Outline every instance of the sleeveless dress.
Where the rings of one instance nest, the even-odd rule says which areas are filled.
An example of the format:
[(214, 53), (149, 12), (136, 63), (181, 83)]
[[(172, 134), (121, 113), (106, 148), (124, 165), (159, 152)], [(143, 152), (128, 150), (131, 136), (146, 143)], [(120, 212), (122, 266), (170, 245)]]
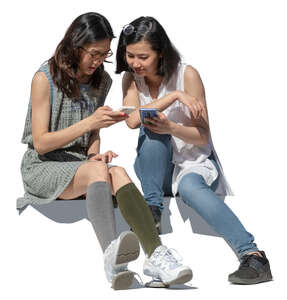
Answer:
[[(234, 195), (226, 179), (220, 162), (212, 141), (211, 135), (210, 133), (209, 142), (206, 146), (199, 146), (186, 143), (182, 140), (174, 136), (171, 137), (171, 140), (173, 148), (173, 158), (174, 168), (172, 182), (172, 190), (174, 197), (178, 191), (178, 185), (183, 176), (192, 172), (201, 175), (209, 186), (213, 183), (218, 176), (219, 176), (217, 188), (215, 192), (219, 197), (223, 198), (227, 195)], [(177, 90), (184, 91), (184, 72), (187, 65), (181, 62), (178, 65), (177, 69), (168, 81), (163, 80), (159, 88), (158, 100), (173, 91)], [(173, 104), (166, 108), (163, 112), (170, 121), (186, 126), (191, 126), (192, 124), (189, 109), (177, 99)], [(152, 98), (149, 92), (149, 89), (145, 82), (145, 79), (134, 73), (133, 74), (138, 90), (140, 103), (141, 107), (152, 102)], [(128, 80), (131, 73), (126, 72), (123, 78), (123, 89), (126, 89)], [(219, 168), (219, 173), (209, 158), (211, 154), (217, 163)]]
[[(25, 193), (23, 197), (17, 199), (17, 208), (20, 209), (29, 204), (46, 204), (56, 199), (66, 188), (71, 181), (77, 170), (87, 159), (87, 154), (90, 132), (86, 133), (65, 146), (61, 148), (47, 153), (43, 155), (38, 154), (33, 145), (31, 111), (32, 113), (31, 96), (30, 99), (25, 123), (24, 132), (22, 138), (22, 143), (27, 144), (28, 148), (24, 154), (21, 165), (21, 171)], [(80, 86), (81, 94), (80, 99), (72, 99), (67, 97), (63, 97), (62, 93), (53, 82), (51, 76), (48, 63), (44, 63), (37, 72), (44, 72), (49, 81), (50, 89), (50, 95), (51, 111), (49, 128), (49, 132), (57, 131), (68, 127), (78, 122), (92, 114), (97, 108), (103, 105), (112, 83), (112, 79), (105, 71), (98, 90), (91, 89), (87, 83)]]

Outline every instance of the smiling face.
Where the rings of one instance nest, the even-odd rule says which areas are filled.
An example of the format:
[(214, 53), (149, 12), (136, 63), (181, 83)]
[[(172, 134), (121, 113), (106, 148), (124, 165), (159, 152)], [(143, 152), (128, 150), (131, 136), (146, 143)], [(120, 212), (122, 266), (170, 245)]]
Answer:
[(79, 79), (88, 78), (92, 75), (95, 71), (103, 62), (106, 57), (104, 54), (107, 54), (110, 49), (110, 45), (111, 43), (110, 39), (104, 39), (106, 40), (101, 40), (91, 44), (84, 45), (84, 46), (80, 48), (80, 62), (78, 68), (77, 76)]
[(143, 77), (148, 76), (153, 76), (157, 74), (158, 63), (159, 59), (159, 55), (156, 51), (152, 50), (150, 42), (145, 41), (140, 41), (140, 42), (128, 45), (126, 48), (126, 59), (127, 63), (131, 69), (133, 69), (135, 73), (139, 76)]

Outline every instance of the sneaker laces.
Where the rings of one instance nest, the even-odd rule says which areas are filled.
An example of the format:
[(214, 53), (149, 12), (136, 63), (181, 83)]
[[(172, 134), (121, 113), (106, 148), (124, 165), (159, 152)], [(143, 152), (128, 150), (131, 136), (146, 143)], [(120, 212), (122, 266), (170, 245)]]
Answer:
[(249, 265), (249, 260), (253, 258), (255, 258), (253, 257), (258, 255), (252, 254), (248, 255), (246, 255), (244, 256), (240, 265), (240, 267), (248, 267)]
[(175, 249), (171, 248), (169, 249), (165, 247), (164, 249), (160, 249), (154, 253), (155, 258), (158, 263), (154, 263), (158, 266), (166, 270), (169, 269), (173, 269), (182, 265), (180, 262), (181, 260), (182, 262), (182, 258)]

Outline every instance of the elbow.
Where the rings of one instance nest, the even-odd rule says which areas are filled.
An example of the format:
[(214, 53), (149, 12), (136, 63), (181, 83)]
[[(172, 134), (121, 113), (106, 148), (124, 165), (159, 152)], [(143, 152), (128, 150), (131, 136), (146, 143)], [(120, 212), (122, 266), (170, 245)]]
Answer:
[(39, 155), (43, 155), (47, 153), (48, 152), (43, 150), (45, 149), (43, 149), (37, 145), (34, 145), (34, 148)]
[(205, 138), (204, 138), (201, 140), (200, 146), (205, 147), (207, 144), (208, 146), (209, 140)]
[(209, 144), (209, 131), (205, 132), (204, 133), (202, 132), (200, 136), (199, 146), (203, 147)]
[(49, 152), (48, 150), (47, 152), (47, 148), (46, 150), (41, 143), (42, 142), (40, 142), (36, 140), (34, 140), (33, 143), (35, 151), (40, 155), (43, 155)]
[(131, 129), (134, 129), (139, 128), (139, 124), (135, 123), (136, 122), (126, 121), (127, 126)]

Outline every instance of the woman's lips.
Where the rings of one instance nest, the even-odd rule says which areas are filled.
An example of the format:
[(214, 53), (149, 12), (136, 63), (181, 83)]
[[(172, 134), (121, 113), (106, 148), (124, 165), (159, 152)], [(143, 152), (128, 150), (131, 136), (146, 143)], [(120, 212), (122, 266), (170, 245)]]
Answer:
[(145, 70), (141, 69), (135, 69), (135, 72), (137, 73), (141, 73)]

